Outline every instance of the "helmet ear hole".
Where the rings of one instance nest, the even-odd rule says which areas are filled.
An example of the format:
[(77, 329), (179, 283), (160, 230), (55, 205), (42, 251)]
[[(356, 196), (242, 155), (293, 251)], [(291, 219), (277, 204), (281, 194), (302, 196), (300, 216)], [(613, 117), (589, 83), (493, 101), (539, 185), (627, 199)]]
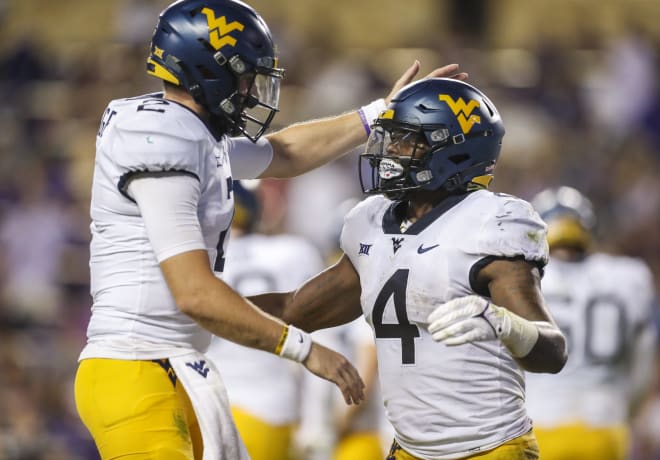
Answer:
[(210, 53), (213, 55), (217, 52), (216, 51), (210, 43), (206, 40), (202, 38), (198, 38), (197, 41), (199, 43)]
[(471, 157), (467, 154), (457, 154), (449, 157), (448, 159), (455, 164), (458, 165), (469, 159)]
[(196, 66), (199, 72), (203, 77), (203, 78), (208, 80), (218, 78), (206, 67), (201, 65), (197, 65), (199, 66)]

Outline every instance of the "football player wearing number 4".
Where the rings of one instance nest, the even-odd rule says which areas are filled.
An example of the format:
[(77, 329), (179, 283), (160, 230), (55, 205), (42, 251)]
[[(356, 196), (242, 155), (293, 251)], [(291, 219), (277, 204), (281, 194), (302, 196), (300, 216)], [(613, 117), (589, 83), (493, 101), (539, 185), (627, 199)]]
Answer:
[(544, 460), (596, 459), (601, 460), (623, 460), (630, 457), (629, 424), (640, 404), (648, 394), (653, 377), (656, 335), (652, 319), (654, 294), (653, 279), (649, 267), (640, 259), (593, 251), (593, 236), (596, 220), (591, 202), (573, 187), (562, 186), (545, 190), (532, 199), (532, 203), (548, 226), (548, 240), (551, 255), (542, 286), (550, 310), (567, 337), (569, 356), (565, 368), (559, 376), (527, 375), (527, 404)]
[[(164, 81), (164, 92), (113, 101), (107, 107), (98, 133), (92, 190), (90, 264), (93, 308), (75, 382), (76, 407), (103, 458), (243, 460), (248, 456), (232, 421), (225, 390), (217, 370), (203, 354), (212, 334), (302, 363), (309, 371), (338, 385), (348, 404), (363, 400), (363, 384), (355, 368), (343, 356), (314, 342), (308, 334), (265, 314), (221, 280), (233, 210), (232, 179), (295, 176), (334, 159), (366, 141), (364, 122), (374, 120), (383, 99), (342, 115), (297, 124), (263, 137), (278, 109), (279, 87), (284, 72), (278, 65), (271, 34), (262, 18), (249, 6), (236, 0), (179, 0), (162, 11), (153, 35), (147, 65), (148, 73)], [(417, 62), (394, 84), (394, 91), (410, 81), (420, 68)], [(453, 65), (434, 70), (430, 75), (452, 76), (458, 68)]]
[(440, 78), (421, 81), (404, 87), (375, 121), (363, 156), (372, 177), (361, 177), (364, 191), (377, 195), (364, 200), (346, 215), (341, 238), (342, 257), (340, 261), (293, 292), (252, 298), (258, 305), (308, 331), (340, 324), (363, 315), (375, 333), (380, 384), (388, 418), (396, 432), (388, 460), (477, 458), (481, 460), (538, 459), (538, 449), (525, 408), (524, 371), (558, 373), (566, 361), (565, 340), (544, 305), (540, 287), (541, 274), (548, 257), (545, 225), (529, 203), (514, 197), (487, 191), (505, 132), (495, 105), (479, 90), (461, 81)]

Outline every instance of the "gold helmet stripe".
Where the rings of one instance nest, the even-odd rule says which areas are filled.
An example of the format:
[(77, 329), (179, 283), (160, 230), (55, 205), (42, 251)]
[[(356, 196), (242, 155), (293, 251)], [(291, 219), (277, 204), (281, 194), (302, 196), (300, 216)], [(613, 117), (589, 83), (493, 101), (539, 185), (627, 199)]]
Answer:
[(494, 178), (494, 175), (483, 175), (481, 176), (477, 176), (472, 178), (468, 184), (468, 190), (483, 189), (483, 188), (487, 189), (490, 185)]
[(383, 119), (393, 119), (394, 117), (394, 110), (390, 109), (387, 109), (385, 110), (379, 114), (378, 118)]
[(167, 69), (155, 61), (150, 57), (147, 61), (147, 74), (151, 75), (178, 86), (180, 83), (179, 79)]

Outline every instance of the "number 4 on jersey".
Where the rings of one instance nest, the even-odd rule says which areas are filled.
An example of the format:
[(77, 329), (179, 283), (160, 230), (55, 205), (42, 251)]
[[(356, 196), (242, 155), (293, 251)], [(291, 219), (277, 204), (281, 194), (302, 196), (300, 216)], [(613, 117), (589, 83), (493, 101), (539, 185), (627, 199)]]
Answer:
[[(418, 328), (408, 320), (406, 309), (406, 294), (409, 271), (409, 269), (399, 269), (387, 281), (378, 295), (373, 308), (373, 324), (376, 338), (398, 338), (401, 340), (402, 358), (402, 364), (415, 364), (415, 347), (414, 338), (420, 336)], [(393, 297), (395, 311), (398, 323), (396, 324), (384, 324), (383, 321), (384, 310), (390, 297)]]

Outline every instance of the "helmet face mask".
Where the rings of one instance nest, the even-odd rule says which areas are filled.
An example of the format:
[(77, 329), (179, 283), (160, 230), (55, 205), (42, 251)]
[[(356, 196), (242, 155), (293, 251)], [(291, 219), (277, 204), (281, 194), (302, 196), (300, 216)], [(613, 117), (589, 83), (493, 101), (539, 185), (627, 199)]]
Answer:
[(376, 190), (391, 199), (400, 199), (408, 191), (419, 189), (419, 185), (413, 183), (408, 179), (411, 173), (423, 166), (423, 158), (430, 149), (424, 138), (422, 130), (414, 126), (406, 126), (384, 120), (377, 120), (373, 127), (367, 142), (365, 153), (360, 156), (361, 160), (367, 160), (371, 169), (370, 188), (365, 188), (365, 183), (361, 173), (361, 181), (363, 189), (370, 194), (372, 190)]
[(277, 61), (270, 31), (263, 20), (251, 7), (237, 0), (182, 0), (171, 5), (162, 12), (152, 38), (151, 52), (147, 62), (147, 73), (185, 89), (209, 113), (212, 125), (216, 125), (224, 133), (232, 135), (243, 135), (255, 141), (267, 130), (278, 110), (279, 92), (280, 83), (284, 75), (284, 70), (277, 67)]
[(241, 110), (240, 114), (241, 118), (236, 124), (240, 132), (248, 137), (257, 139), (267, 130), (275, 115), (278, 111), (280, 82), (282, 77), (264, 73), (257, 73), (250, 77), (243, 79), (239, 79), (239, 88), (237, 92), (239, 96)]
[(500, 150), (504, 129), (500, 117), (492, 103), (477, 89), (461, 81), (442, 78), (420, 80), (405, 87), (396, 94), (387, 108), (374, 123), (365, 151), (360, 157), (360, 179), (363, 192), (370, 194), (382, 194), (392, 199), (403, 199), (413, 190), (445, 191), (451, 193), (467, 190), (474, 179), (488, 175), (487, 185), (490, 181)]

